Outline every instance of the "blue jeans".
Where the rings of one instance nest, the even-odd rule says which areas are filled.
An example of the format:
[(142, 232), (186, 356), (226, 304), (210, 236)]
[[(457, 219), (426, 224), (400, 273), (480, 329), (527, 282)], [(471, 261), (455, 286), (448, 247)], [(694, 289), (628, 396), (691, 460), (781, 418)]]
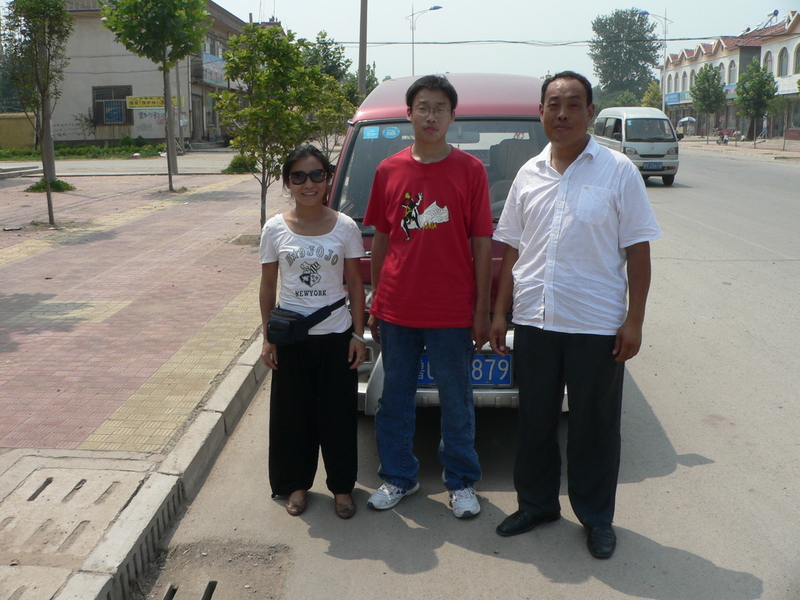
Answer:
[(380, 461), (379, 476), (387, 482), (406, 490), (417, 483), (419, 463), (413, 453), (413, 438), (415, 430), (415, 398), (422, 351), (426, 346), (434, 379), (438, 387), (441, 410), (441, 437), (438, 454), (444, 467), (443, 480), (449, 491), (471, 486), (481, 478), (481, 469), (474, 445), (475, 419), (472, 389), (469, 371), (473, 355), (473, 347), (470, 328), (415, 328), (402, 326), (380, 321), (382, 359), (385, 372), (384, 388), (375, 418), (376, 438)]

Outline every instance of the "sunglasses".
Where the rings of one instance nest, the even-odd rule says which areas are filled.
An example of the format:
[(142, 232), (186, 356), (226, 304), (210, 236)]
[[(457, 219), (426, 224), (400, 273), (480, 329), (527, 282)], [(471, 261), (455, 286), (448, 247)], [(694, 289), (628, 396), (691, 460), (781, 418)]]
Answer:
[(290, 173), (289, 179), (292, 184), (297, 185), (303, 185), (309, 177), (313, 183), (321, 183), (328, 178), (327, 172), (323, 169), (317, 169), (307, 173), (303, 171), (295, 171)]

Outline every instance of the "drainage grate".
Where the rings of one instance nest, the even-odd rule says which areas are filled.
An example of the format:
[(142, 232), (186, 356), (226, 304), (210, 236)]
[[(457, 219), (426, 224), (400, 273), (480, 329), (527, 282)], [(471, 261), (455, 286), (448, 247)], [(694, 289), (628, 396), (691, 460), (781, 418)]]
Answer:
[(111, 524), (137, 492), (146, 475), (142, 473), (84, 469), (54, 468), (35, 469), (6, 497), (0, 501), (0, 564), (34, 565), (77, 569), (96, 546)]
[(291, 564), (291, 550), (285, 546), (257, 546), (213, 541), (174, 546), (159, 562), (156, 567), (140, 584), (143, 591), (134, 598), (138, 600), (241, 600), (249, 598), (261, 600), (277, 600), (281, 598), (286, 572)]

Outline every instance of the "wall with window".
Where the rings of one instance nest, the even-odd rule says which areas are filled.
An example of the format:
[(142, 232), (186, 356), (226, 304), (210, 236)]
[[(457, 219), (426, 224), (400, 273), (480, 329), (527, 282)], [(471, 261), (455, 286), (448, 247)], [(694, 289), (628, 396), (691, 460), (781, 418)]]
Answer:
[[(164, 91), (163, 75), (155, 64), (126, 50), (102, 24), (97, 0), (67, 0), (67, 6), (75, 17), (74, 30), (67, 44), (69, 63), (66, 68), (61, 97), (57, 103), (53, 117), (53, 136), (56, 143), (116, 141), (125, 136), (159, 142), (164, 141), (166, 119), (162, 101), (139, 103), (143, 108), (129, 108), (126, 98), (163, 97)], [(173, 98), (181, 104), (180, 110), (175, 106), (176, 136), (189, 140), (221, 139), (217, 115), (211, 95), (229, 86), (225, 80), (223, 54), (230, 36), (241, 31), (244, 22), (211, 1), (206, 7), (212, 17), (212, 27), (206, 37), (201, 53), (185, 59), (170, 71)], [(94, 129), (80, 124), (89, 120), (95, 123)]]
[[(98, 12), (92, 11), (75, 12), (74, 31), (67, 44), (69, 63), (66, 68), (62, 91), (53, 115), (53, 135), (55, 143), (86, 141), (118, 140), (124, 136), (164, 139), (164, 133), (158, 129), (157, 119), (152, 116), (140, 118), (137, 112), (126, 107), (126, 96), (163, 96), (163, 78), (151, 61), (128, 52), (101, 23)], [(81, 126), (78, 116), (95, 122), (94, 134)]]
[(800, 100), (797, 86), (800, 81), (800, 22), (785, 35), (774, 37), (762, 46), (762, 66), (769, 69), (775, 78), (777, 86), (777, 94), (788, 98), (790, 102), (787, 113), (771, 115), (768, 120), (768, 135), (775, 137), (785, 136), (789, 139), (795, 139), (800, 140)]

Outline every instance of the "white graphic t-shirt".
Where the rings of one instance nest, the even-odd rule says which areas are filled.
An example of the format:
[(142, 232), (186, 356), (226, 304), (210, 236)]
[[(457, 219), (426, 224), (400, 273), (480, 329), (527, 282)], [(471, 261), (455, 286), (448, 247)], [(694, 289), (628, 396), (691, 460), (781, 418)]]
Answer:
[[(344, 260), (348, 258), (359, 258), (366, 255), (358, 225), (348, 216), (338, 212), (336, 223), (332, 231), (324, 235), (316, 236), (298, 235), (291, 231), (282, 215), (276, 215), (267, 221), (262, 231), (260, 249), (260, 263), (279, 262), (280, 288), (278, 303), (282, 308), (308, 315), (321, 308), (337, 301), (346, 295), (343, 280)], [(311, 329), (309, 334), (316, 335), (345, 332), (351, 325), (352, 320), (346, 305), (334, 311), (328, 318)]]

